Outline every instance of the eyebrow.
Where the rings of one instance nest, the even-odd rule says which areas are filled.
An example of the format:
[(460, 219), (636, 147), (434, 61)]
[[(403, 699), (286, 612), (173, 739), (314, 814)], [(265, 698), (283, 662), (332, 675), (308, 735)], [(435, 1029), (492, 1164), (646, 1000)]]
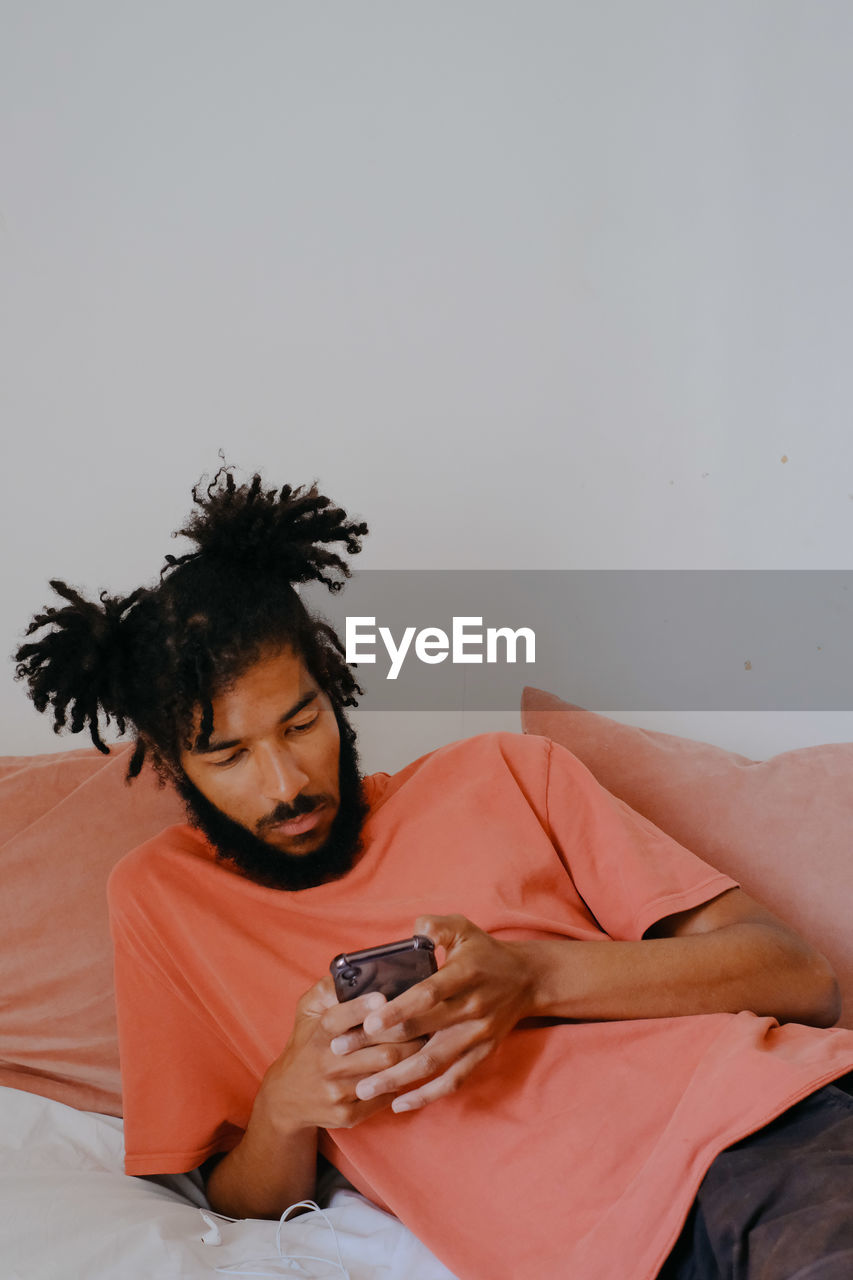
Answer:
[[(210, 740), (202, 746), (197, 740), (191, 749), (193, 755), (205, 755), (218, 753), (239, 746), (243, 740), (238, 738), (225, 741), (214, 741)], [(320, 690), (314, 689), (301, 698), (280, 717), (278, 724), (283, 724), (297, 715), (307, 706), (317, 699)]]

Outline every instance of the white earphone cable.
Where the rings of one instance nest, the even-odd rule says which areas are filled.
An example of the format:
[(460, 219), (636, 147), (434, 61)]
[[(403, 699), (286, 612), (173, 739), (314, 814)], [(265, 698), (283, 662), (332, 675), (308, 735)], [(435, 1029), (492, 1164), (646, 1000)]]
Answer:
[[(326, 1213), (314, 1201), (304, 1200), (290, 1205), (280, 1217), (276, 1232), (276, 1254), (217, 1267), (215, 1271), (225, 1274), (258, 1277), (279, 1277), (286, 1273), (280, 1268), (285, 1267), (292, 1273), (294, 1269), (304, 1275), (310, 1274), (299, 1264), (310, 1261), (324, 1264), (335, 1269), (344, 1280), (352, 1280), (344, 1262), (336, 1231)], [(319, 1215), (332, 1233), (337, 1259), (315, 1255), (284, 1253), (282, 1245), (283, 1228), (292, 1214), (299, 1209), (307, 1209)], [(216, 1223), (211, 1215), (200, 1210), (203, 1218), (210, 1228), (202, 1237), (202, 1242), (214, 1246), (222, 1244), (222, 1238)], [(276, 1270), (256, 1269), (270, 1263), (276, 1264)]]

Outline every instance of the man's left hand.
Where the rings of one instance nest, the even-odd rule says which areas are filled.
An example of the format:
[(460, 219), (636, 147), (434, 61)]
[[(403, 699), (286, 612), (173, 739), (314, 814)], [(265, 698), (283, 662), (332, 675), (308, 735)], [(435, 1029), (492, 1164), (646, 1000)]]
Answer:
[[(355, 1092), (361, 1098), (402, 1090), (419, 1081), (428, 1081), (411, 1091), (399, 1093), (391, 1107), (397, 1112), (414, 1110), (455, 1091), (476, 1066), (502, 1041), (519, 1020), (533, 1012), (536, 979), (527, 946), (499, 940), (481, 930), (462, 915), (420, 917), (415, 923), (414, 932), (425, 935), (445, 950), (446, 960), (437, 973), (420, 982), (365, 1019), (363, 1034), (375, 1037), (390, 1030), (402, 1041), (428, 1035), (429, 1039), (422, 1049), (404, 1061), (360, 1081)], [(331, 1046), (334, 1053), (348, 1053), (360, 1046), (360, 1030), (337, 1038)]]

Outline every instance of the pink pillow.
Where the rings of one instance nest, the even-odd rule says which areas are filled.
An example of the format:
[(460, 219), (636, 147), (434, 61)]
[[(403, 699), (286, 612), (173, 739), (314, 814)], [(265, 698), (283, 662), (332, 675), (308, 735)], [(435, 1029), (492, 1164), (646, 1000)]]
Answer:
[(129, 786), (125, 783), (129, 747), (124, 746), (105, 756), (92, 748), (40, 756), (0, 758), (0, 1085), (15, 1086), (82, 1109), (121, 1115), (121, 1096), (113, 994), (112, 954), (105, 894), (106, 879), (114, 863), (126, 852), (184, 816), (181, 805), (172, 791), (160, 789), (149, 771)]
[(573, 752), (606, 788), (713, 866), (736, 879), (745, 891), (794, 927), (832, 962), (840, 983), (844, 1001), (840, 1024), (853, 1028), (853, 742), (793, 750), (761, 763), (705, 743), (631, 727), (565, 702), (552, 694), (526, 687), (522, 697), (522, 731), (550, 737)]

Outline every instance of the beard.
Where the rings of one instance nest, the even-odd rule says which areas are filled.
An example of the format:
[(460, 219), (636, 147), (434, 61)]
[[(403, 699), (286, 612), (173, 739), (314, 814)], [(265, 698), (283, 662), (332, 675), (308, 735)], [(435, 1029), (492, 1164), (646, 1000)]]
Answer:
[[(278, 849), (223, 813), (183, 774), (173, 782), (186, 805), (188, 821), (203, 833), (214, 847), (217, 857), (251, 880), (268, 887), (289, 891), (307, 889), (341, 877), (351, 869), (361, 851), (361, 830), (369, 809), (363, 793), (354, 731), (342, 715), (337, 714), (340, 733), (339, 777), (339, 805), (327, 839), (313, 853), (291, 854)], [(267, 824), (290, 819), (310, 811), (314, 806), (307, 797), (298, 796), (292, 805), (280, 805), (263, 821)]]

